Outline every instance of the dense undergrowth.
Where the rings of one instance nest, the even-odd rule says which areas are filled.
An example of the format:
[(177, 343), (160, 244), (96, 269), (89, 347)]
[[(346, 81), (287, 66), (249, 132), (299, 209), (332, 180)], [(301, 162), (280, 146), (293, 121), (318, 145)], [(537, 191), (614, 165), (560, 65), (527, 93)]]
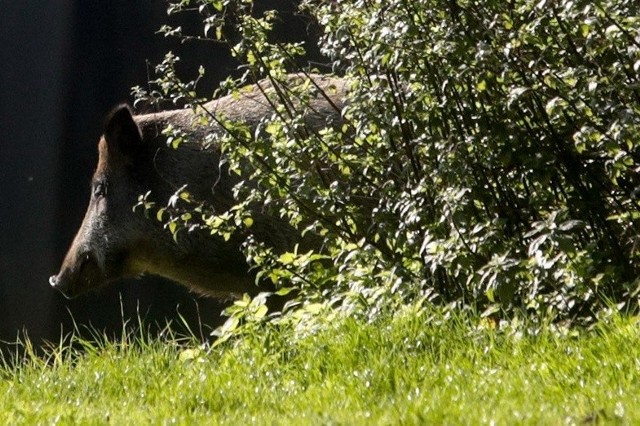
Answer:
[[(295, 288), (304, 303), (328, 305), (369, 318), (381, 310), (419, 299), (511, 317), (550, 318), (582, 323), (593, 321), (601, 308), (615, 304), (624, 309), (637, 309), (639, 260), (637, 255), (639, 208), (637, 197), (640, 129), (640, 18), (636, 1), (432, 1), (303, 1), (302, 9), (316, 25), (327, 62), (320, 70), (342, 75), (348, 87), (342, 125), (320, 131), (306, 128), (303, 119), (307, 99), (319, 89), (310, 79), (290, 80), (287, 72), (308, 72), (299, 66), (305, 46), (271, 39), (270, 31), (279, 18), (274, 10), (257, 15), (250, 0), (184, 0), (171, 4), (170, 13), (201, 13), (204, 30), (198, 37), (227, 44), (241, 63), (242, 78), (224, 82), (220, 91), (236, 93), (243, 84), (266, 78), (275, 89), (268, 97), (275, 110), (255, 132), (198, 107), (207, 99), (197, 98), (197, 79), (183, 84), (176, 75), (176, 57), (170, 54), (158, 68), (152, 91), (136, 90), (139, 99), (185, 101), (199, 112), (199, 120), (223, 123), (228, 132), (217, 140), (232, 169), (256, 184), (236, 187), (237, 208), (223, 213), (187, 205), (169, 207), (168, 226), (173, 233), (200, 220), (211, 233), (247, 232), (246, 251), (248, 261), (259, 271), (258, 278), (272, 280), (281, 288)], [(302, 232), (317, 235), (322, 241), (313, 252), (274, 253), (251, 237), (251, 206), (257, 205), (287, 219)], [(241, 317), (265, 319), (265, 312), (253, 303), (253, 314), (234, 307), (231, 330)], [(180, 28), (163, 27), (165, 34), (185, 37)]]

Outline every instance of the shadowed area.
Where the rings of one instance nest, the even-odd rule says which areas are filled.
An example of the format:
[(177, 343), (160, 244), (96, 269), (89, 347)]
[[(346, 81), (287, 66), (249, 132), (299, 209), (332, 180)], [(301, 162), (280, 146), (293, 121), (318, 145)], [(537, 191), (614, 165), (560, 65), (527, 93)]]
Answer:
[[(151, 323), (185, 319), (197, 330), (200, 320), (213, 326), (219, 322), (220, 302), (203, 299), (168, 281), (150, 277), (124, 281), (110, 288), (69, 302), (49, 286), (48, 277), (57, 271), (86, 210), (90, 194), (89, 183), (97, 161), (97, 145), (106, 113), (118, 103), (131, 100), (130, 88), (135, 85), (145, 85), (153, 65), (160, 62), (165, 53), (171, 50), (182, 58), (179, 69), (187, 79), (195, 75), (201, 63), (208, 69), (200, 88), (203, 95), (210, 95), (219, 82), (232, 72), (235, 66), (224, 47), (212, 44), (184, 44), (155, 34), (159, 27), (168, 21), (165, 2), (145, 1), (57, 0), (33, 6), (19, 1), (6, 4), (0, 17), (0, 114), (0, 171), (0, 316), (0, 341), (13, 341), (24, 331), (34, 340), (57, 340), (62, 332), (71, 331), (73, 324), (88, 325), (115, 335), (121, 330), (123, 321), (140, 315)], [(292, 12), (293, 2), (270, 2), (264, 2), (265, 9), (276, 4), (283, 10), (283, 23), (279, 33), (285, 39), (299, 39), (306, 31), (306, 22)], [(200, 19), (196, 14), (170, 18), (189, 32), (199, 32)]]

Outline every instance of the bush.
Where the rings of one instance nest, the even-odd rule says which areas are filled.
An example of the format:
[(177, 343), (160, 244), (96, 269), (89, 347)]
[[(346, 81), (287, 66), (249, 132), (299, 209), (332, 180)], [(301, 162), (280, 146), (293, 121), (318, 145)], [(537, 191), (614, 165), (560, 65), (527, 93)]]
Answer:
[[(268, 35), (278, 15), (272, 11), (254, 17), (250, 0), (183, 0), (170, 5), (171, 13), (195, 6), (203, 14), (204, 36), (227, 43), (242, 63), (243, 77), (223, 83), (222, 89), (233, 92), (247, 82), (268, 78), (275, 89), (269, 97), (276, 110), (254, 134), (240, 123), (225, 123), (229, 132), (218, 140), (234, 170), (257, 183), (236, 187), (239, 204), (224, 220), (234, 228), (250, 225), (248, 206), (258, 203), (287, 219), (303, 233), (312, 233), (322, 240), (316, 251), (279, 254), (248, 239), (245, 252), (262, 279), (271, 279), (282, 288), (295, 288), (307, 305), (317, 302), (368, 317), (414, 299), (482, 310), (487, 315), (499, 312), (571, 320), (591, 320), (604, 306), (637, 307), (639, 259), (636, 250), (640, 214), (637, 195), (640, 133), (640, 19), (637, 1), (559, 1), (433, 0), (337, 1), (305, 0), (301, 7), (320, 28), (322, 52), (329, 58), (332, 71), (342, 76), (348, 87), (342, 125), (320, 131), (306, 128), (302, 116), (310, 95), (319, 90), (310, 78), (291, 80), (286, 73), (297, 71), (303, 45), (273, 41)], [(160, 66), (156, 94), (139, 91), (142, 97), (186, 97), (194, 107), (203, 103), (194, 97), (194, 82), (180, 83), (172, 69), (173, 56)]]

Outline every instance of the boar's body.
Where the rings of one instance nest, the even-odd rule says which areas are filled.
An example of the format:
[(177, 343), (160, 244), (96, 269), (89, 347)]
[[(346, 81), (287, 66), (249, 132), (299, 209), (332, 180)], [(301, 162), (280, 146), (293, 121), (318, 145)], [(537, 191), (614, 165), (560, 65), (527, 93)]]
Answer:
[[(132, 209), (141, 194), (150, 193), (152, 199), (160, 205), (166, 204), (177, 189), (185, 185), (193, 198), (205, 202), (219, 213), (226, 211), (234, 204), (232, 189), (238, 180), (222, 166), (220, 151), (216, 146), (205, 148), (201, 142), (207, 134), (224, 132), (217, 124), (196, 127), (192, 110), (167, 111), (133, 117), (127, 105), (115, 109), (107, 120), (104, 133), (99, 142), (99, 161), (92, 180), (92, 195), (86, 215), (57, 275), (50, 277), (51, 284), (69, 298), (121, 278), (138, 276), (145, 273), (163, 276), (186, 286), (199, 293), (217, 297), (226, 297), (259, 290), (248, 270), (248, 265), (241, 251), (242, 235), (234, 235), (227, 241), (203, 232), (181, 233), (176, 242), (162, 224)], [(254, 130), (263, 118), (274, 113), (270, 104), (256, 85), (244, 89), (240, 98), (229, 96), (206, 103), (205, 109), (228, 120), (245, 122)], [(338, 79), (313, 75), (314, 82), (322, 89), (305, 110), (305, 120), (311, 128), (322, 128), (339, 122), (345, 83)], [(291, 249), (300, 237), (284, 220), (256, 211), (250, 232), (259, 240), (281, 251)], [(168, 124), (188, 134), (187, 140), (176, 149), (168, 147), (162, 131)], [(261, 87), (270, 90), (269, 84), (262, 82)]]

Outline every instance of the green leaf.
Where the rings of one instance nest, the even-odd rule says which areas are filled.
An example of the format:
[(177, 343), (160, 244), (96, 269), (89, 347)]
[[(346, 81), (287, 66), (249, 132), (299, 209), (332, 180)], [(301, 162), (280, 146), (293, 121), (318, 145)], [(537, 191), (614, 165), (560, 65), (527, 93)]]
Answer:
[(589, 35), (591, 28), (591, 26), (586, 23), (584, 23), (580, 25), (581, 36), (586, 37)]
[(489, 306), (481, 313), (481, 318), (485, 318), (499, 312), (501, 308), (499, 304), (493, 304)]
[(490, 288), (489, 288), (485, 291), (485, 295), (486, 295), (488, 299), (491, 303), (495, 303), (495, 291), (493, 287)]
[(310, 304), (304, 305), (304, 310), (309, 313), (313, 314), (317, 314), (321, 312), (324, 306), (322, 303), (312, 303)]
[(295, 261), (295, 257), (293, 253), (287, 252), (283, 254), (278, 258), (278, 262), (284, 265), (288, 265), (293, 263)]
[(256, 320), (260, 320), (264, 318), (266, 315), (268, 311), (268, 309), (266, 305), (260, 305), (254, 314), (255, 315), (253, 315)]
[(566, 103), (564, 100), (559, 97), (556, 97), (547, 102), (545, 106), (545, 110), (548, 115), (552, 116), (556, 110), (563, 107)]
[(176, 137), (172, 139), (171, 138), (171, 146), (173, 149), (177, 149), (183, 141), (182, 137)]
[(290, 287), (284, 287), (273, 293), (279, 296), (283, 296), (287, 295), (293, 291), (294, 291), (294, 288)]
[(501, 15), (503, 19), (503, 24), (504, 28), (508, 30), (512, 29), (513, 25), (513, 22), (508, 14), (505, 13)]
[(530, 89), (526, 87), (516, 87), (511, 89), (508, 95), (507, 106), (509, 107), (516, 102), (521, 98), (528, 92), (530, 91)]
[(224, 324), (215, 330), (211, 335), (220, 336), (224, 336), (228, 335), (232, 332), (237, 329), (240, 321), (238, 317), (232, 316), (227, 319)]
[(250, 65), (255, 65), (257, 60), (253, 52), (251, 51), (249, 51), (246, 56), (247, 63)]
[(202, 362), (204, 361), (203, 357), (204, 353), (201, 349), (197, 348), (191, 348), (189, 349), (185, 349), (181, 351), (178, 356), (179, 361), (183, 362), (198, 361)]
[(279, 133), (281, 130), (282, 126), (280, 124), (273, 122), (269, 122), (265, 128), (265, 132), (271, 135), (275, 135)]
[(242, 299), (234, 301), (233, 305), (234, 304), (236, 306), (243, 307), (247, 307), (251, 303), (251, 299), (249, 295), (245, 294), (244, 293)]

